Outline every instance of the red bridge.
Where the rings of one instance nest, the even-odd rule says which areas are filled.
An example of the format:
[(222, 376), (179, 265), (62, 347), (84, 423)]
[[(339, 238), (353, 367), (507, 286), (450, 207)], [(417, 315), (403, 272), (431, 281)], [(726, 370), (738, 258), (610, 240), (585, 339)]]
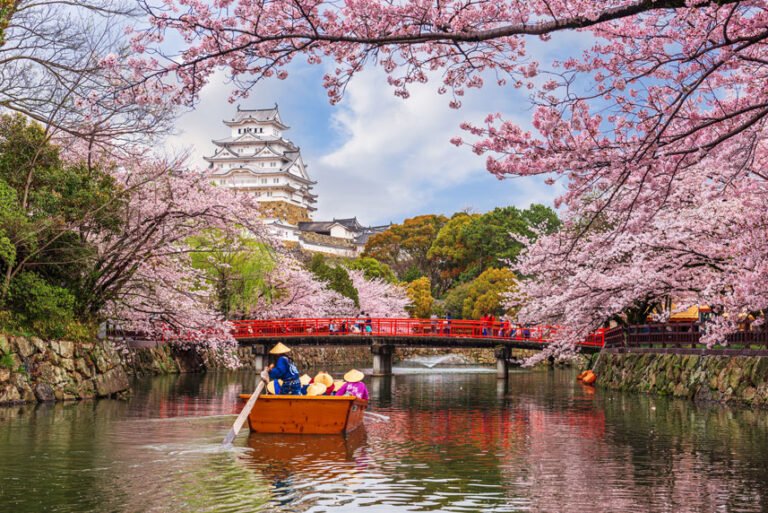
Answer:
[[(479, 320), (414, 319), (406, 318), (307, 318), (302, 319), (248, 320), (232, 321), (234, 328), (233, 335), (243, 345), (251, 345), (257, 358), (266, 354), (267, 346), (279, 340), (290, 339), (293, 345), (361, 345), (370, 346), (374, 357), (373, 366), (375, 375), (391, 374), (392, 354), (394, 347), (469, 348), (491, 348), (495, 350), (500, 378), (506, 376), (511, 349), (543, 349), (557, 333), (558, 326), (527, 326), (504, 322), (490, 322)], [(604, 346), (604, 330), (600, 329), (578, 345), (581, 350), (591, 352), (599, 351)]]

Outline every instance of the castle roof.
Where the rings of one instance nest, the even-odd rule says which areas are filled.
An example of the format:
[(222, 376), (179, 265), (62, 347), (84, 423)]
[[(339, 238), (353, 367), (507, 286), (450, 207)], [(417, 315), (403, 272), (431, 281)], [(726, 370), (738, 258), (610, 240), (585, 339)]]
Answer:
[(268, 122), (277, 125), (283, 129), (288, 129), (289, 127), (283, 124), (280, 118), (277, 103), (273, 108), (261, 109), (242, 109), (238, 105), (234, 119), (223, 122), (229, 126), (242, 124), (250, 122), (257, 122), (261, 123)]

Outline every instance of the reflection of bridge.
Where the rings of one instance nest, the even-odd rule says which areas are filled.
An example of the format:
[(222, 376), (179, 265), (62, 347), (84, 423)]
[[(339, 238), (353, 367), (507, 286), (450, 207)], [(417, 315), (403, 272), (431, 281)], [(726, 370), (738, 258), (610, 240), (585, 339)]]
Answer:
[[(478, 320), (359, 318), (309, 318), (304, 319), (248, 320), (234, 321), (234, 337), (243, 345), (251, 345), (257, 360), (257, 368), (261, 366), (269, 345), (278, 341), (288, 339), (295, 345), (314, 345), (318, 346), (341, 345), (370, 346), (373, 356), (373, 375), (391, 375), (393, 348), (399, 347), (454, 348), (493, 348), (495, 352), (499, 377), (506, 377), (511, 349), (544, 349), (557, 332), (558, 328), (550, 326), (525, 326), (502, 322), (490, 322)], [(601, 350), (604, 342), (601, 329), (578, 345), (580, 350), (592, 352)]]

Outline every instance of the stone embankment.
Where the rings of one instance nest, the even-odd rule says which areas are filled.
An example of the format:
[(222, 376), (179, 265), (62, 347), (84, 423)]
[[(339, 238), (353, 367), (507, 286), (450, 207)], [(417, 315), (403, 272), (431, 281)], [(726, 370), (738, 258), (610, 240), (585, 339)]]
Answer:
[(0, 404), (9, 404), (40, 401), (71, 400), (113, 396), (128, 391), (129, 378), (112, 343), (102, 342), (77, 343), (68, 341), (45, 341), (36, 337), (11, 336), (0, 334)]
[(594, 356), (595, 372), (598, 376), (598, 385), (612, 389), (670, 396), (701, 401), (740, 404), (757, 407), (768, 407), (768, 357), (758, 356), (737, 356), (618, 353), (604, 352)]
[[(293, 357), (300, 369), (320, 369), (326, 367), (371, 367), (372, 356), (370, 347), (360, 346), (346, 346), (312, 347), (303, 346), (294, 351)], [(461, 357), (467, 364), (476, 365), (495, 365), (495, 358), (493, 349), (475, 349), (471, 348), (451, 349), (405, 348), (396, 348), (394, 355), (394, 364), (418, 357), (454, 354)], [(237, 353), (244, 368), (253, 369), (254, 359), (249, 347), (240, 347)], [(521, 359), (529, 357), (534, 353), (532, 351), (514, 350), (513, 356)]]

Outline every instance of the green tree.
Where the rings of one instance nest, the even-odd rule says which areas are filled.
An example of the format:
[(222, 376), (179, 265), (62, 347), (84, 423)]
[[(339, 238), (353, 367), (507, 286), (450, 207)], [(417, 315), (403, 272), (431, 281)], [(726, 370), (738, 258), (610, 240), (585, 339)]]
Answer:
[(423, 215), (404, 220), (402, 224), (395, 224), (383, 232), (371, 236), (366, 245), (363, 256), (374, 258), (390, 266), (401, 280), (411, 268), (416, 268), (422, 276), (429, 277), (431, 282), (437, 293), (443, 291), (443, 284), (437, 269), (431, 265), (427, 255), (439, 231), (448, 220), (444, 215)]
[(444, 301), (444, 310), (454, 318), (460, 319), (464, 318), (463, 311), (465, 299), (468, 297), (470, 284), (468, 283), (460, 283), (449, 290)]
[(48, 338), (57, 338), (65, 336), (74, 318), (75, 296), (65, 288), (51, 284), (40, 276), (32, 272), (22, 272), (13, 281), (8, 301), (9, 305), (16, 316), (16, 320), (19, 325), (31, 328), (37, 335)]
[(217, 308), (226, 318), (250, 318), (255, 307), (259, 304), (259, 300), (269, 296), (271, 292), (267, 279), (268, 274), (274, 269), (275, 261), (272, 249), (263, 243), (248, 237), (229, 238), (218, 232), (211, 231), (202, 236), (196, 237), (189, 241), (194, 250), (192, 254), (193, 267), (204, 271), (207, 279), (215, 291)]
[(329, 288), (348, 298), (352, 299), (355, 305), (359, 308), (359, 300), (358, 293), (346, 269), (340, 265), (332, 266), (327, 263), (324, 256), (318, 253), (313, 256), (309, 265), (309, 270), (320, 280), (325, 282)]
[(497, 208), (474, 220), (470, 225), (466, 226), (464, 233), (464, 242), (472, 251), (472, 260), (476, 263), (478, 273), (490, 267), (505, 267), (507, 261), (515, 261), (523, 247), (521, 243), (514, 239), (511, 234), (516, 234), (528, 237), (534, 237), (533, 225), (543, 224), (546, 231), (551, 232), (557, 229), (559, 221), (553, 210), (540, 205), (532, 205), (529, 209), (520, 210), (515, 207)]
[(372, 279), (377, 278), (382, 279), (390, 283), (397, 283), (397, 277), (391, 268), (386, 264), (370, 257), (360, 257), (346, 263), (345, 266), (351, 270), (362, 270), (364, 275), (368, 279)]
[(415, 318), (426, 318), (431, 316), (434, 299), (431, 293), (431, 284), (429, 278), (423, 277), (415, 280), (409, 283), (406, 290), (408, 296), (412, 304), (406, 308), (411, 316)]
[[(66, 163), (59, 158), (58, 148), (50, 143), (47, 132), (40, 126), (19, 115), (0, 115), (0, 244), (0, 307), (14, 309), (19, 318), (32, 322), (34, 316), (27, 315), (35, 298), (50, 304), (50, 297), (60, 295), (60, 289), (65, 289), (76, 298), (74, 307), (79, 317), (85, 318), (82, 299), (88, 292), (83, 285), (95, 253), (93, 245), (87, 241), (90, 235), (117, 229), (121, 223), (118, 206), (118, 190), (112, 177), (107, 171), (80, 164)], [(20, 291), (13, 281), (23, 276), (26, 284), (34, 284), (39, 294), (29, 296), (23, 301), (18, 300)], [(39, 292), (45, 289), (38, 281), (30, 282), (29, 272), (52, 287), (53, 292)], [(15, 300), (10, 297), (14, 290)]]
[(475, 251), (468, 245), (465, 232), (470, 225), (481, 216), (477, 214), (469, 214), (462, 212), (454, 215), (439, 231), (429, 250), (427, 255), (432, 265), (437, 267), (441, 277), (446, 283), (451, 283), (464, 273), (471, 264)]
[(488, 314), (499, 316), (508, 312), (505, 306), (505, 295), (514, 290), (517, 284), (515, 274), (507, 268), (489, 268), (468, 284), (462, 308), (462, 317), (466, 319), (476, 319)]

